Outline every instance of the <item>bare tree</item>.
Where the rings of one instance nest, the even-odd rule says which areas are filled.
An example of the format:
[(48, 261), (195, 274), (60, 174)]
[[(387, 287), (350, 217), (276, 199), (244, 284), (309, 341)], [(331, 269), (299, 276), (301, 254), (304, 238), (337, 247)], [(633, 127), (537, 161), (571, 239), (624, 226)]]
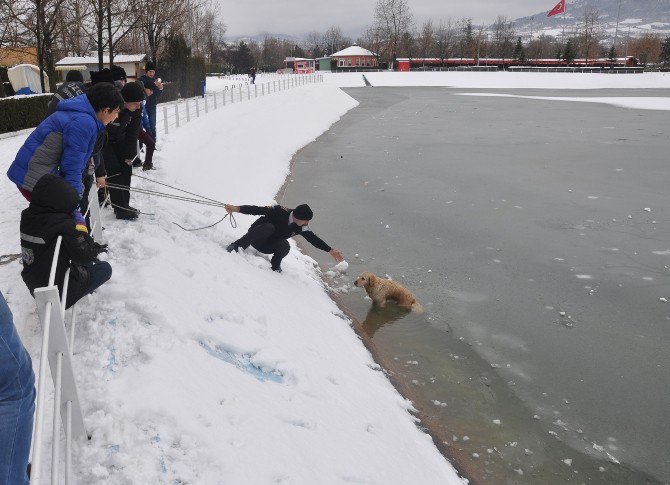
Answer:
[(443, 63), (447, 59), (451, 56), (453, 49), (454, 28), (451, 20), (450, 19), (445, 23), (441, 20), (436, 31), (436, 53)]
[(388, 41), (384, 55), (391, 61), (396, 57), (399, 43), (404, 34), (411, 31), (413, 23), (413, 15), (409, 7), (407, 0), (378, 0), (375, 9), (375, 24), (382, 34)]
[(579, 38), (581, 52), (587, 65), (589, 60), (598, 57), (601, 49), (600, 45), (601, 29), (599, 23), (599, 11), (593, 7), (586, 7), (584, 15), (584, 20)]
[(422, 26), (420, 35), (418, 39), (418, 45), (420, 56), (423, 58), (433, 57), (435, 48), (435, 41), (436, 35), (435, 30), (433, 26), (432, 20), (427, 20), (429, 21), (424, 22)]
[(513, 41), (514, 41), (515, 33), (513, 22), (504, 16), (498, 16), (498, 17), (492, 27), (493, 41), (493, 46), (495, 50), (495, 56), (504, 60), (511, 57), (514, 46)]
[(381, 32), (376, 25), (371, 25), (366, 28), (362, 35), (358, 40), (358, 44), (376, 54), (382, 51), (385, 44), (385, 40)]
[(343, 34), (341, 28), (338, 26), (331, 26), (324, 34), (323, 41), (327, 49), (330, 49), (330, 54), (334, 53), (343, 48), (350, 42)]
[(639, 59), (640, 63), (645, 66), (649, 63), (658, 63), (661, 61), (662, 45), (661, 39), (658, 35), (652, 34), (646, 34), (636, 39), (631, 39), (629, 46), (629, 54)]
[(155, 0), (138, 0), (142, 28), (146, 36), (151, 57), (154, 61), (158, 56), (158, 53), (170, 30), (177, 30), (177, 26), (182, 25), (184, 18), (188, 15), (188, 11), (193, 5), (186, 0), (167, 0), (159, 2)]
[(37, 48), (38, 65), (40, 69), (40, 81), (42, 92), (46, 92), (43, 77), (44, 72), (48, 73), (50, 89), (54, 91), (56, 87), (55, 70), (54, 47), (60, 35), (60, 29), (65, 27), (59, 22), (61, 9), (64, 8), (65, 0), (0, 0), (0, 1), (11, 22), (15, 22), (26, 34), (22, 39), (28, 40), (28, 35)]

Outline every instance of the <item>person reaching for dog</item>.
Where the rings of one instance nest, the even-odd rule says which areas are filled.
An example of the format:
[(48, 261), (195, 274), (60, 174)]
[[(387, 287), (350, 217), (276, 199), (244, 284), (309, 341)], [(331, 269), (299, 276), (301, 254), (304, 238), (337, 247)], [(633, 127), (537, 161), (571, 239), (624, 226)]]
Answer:
[(311, 230), (308, 226), (308, 222), (313, 219), (313, 212), (307, 204), (302, 204), (293, 209), (289, 209), (279, 205), (262, 207), (250, 205), (244, 205), (238, 206), (225, 203), (224, 207), (229, 214), (236, 212), (249, 215), (257, 215), (262, 216), (254, 222), (247, 233), (242, 237), (227, 246), (226, 251), (231, 252), (246, 248), (250, 245), (260, 252), (266, 254), (272, 254), (271, 267), (273, 271), (281, 272), (281, 261), (290, 252), (290, 246), (287, 239), (296, 235), (301, 235), (315, 247), (329, 253), (338, 263), (345, 259), (339, 250), (332, 248), (315, 234)]

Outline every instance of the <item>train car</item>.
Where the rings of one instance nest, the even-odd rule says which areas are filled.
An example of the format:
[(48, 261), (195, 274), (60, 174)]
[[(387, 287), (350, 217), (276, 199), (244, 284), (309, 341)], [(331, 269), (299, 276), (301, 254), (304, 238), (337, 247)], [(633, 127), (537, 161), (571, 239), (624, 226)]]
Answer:
[(529, 59), (523, 62), (513, 59), (489, 58), (447, 58), (443, 59), (437, 58), (397, 58), (397, 71), (409, 71), (414, 69), (427, 68), (442, 68), (471, 66), (480, 66), (497, 67), (501, 69), (512, 67), (585, 67), (608, 68), (636, 67), (638, 63), (637, 59), (632, 56), (628, 56), (614, 59), (603, 58), (595, 59), (576, 59), (569, 64), (562, 60), (558, 59)]

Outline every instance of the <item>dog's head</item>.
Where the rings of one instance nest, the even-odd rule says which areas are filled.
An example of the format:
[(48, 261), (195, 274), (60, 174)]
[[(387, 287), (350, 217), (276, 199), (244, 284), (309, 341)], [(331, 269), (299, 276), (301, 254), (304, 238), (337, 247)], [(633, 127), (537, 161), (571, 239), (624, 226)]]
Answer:
[(364, 272), (355, 280), (354, 285), (358, 287), (363, 287), (367, 289), (373, 287), (375, 283), (376, 277), (373, 273), (369, 272)]

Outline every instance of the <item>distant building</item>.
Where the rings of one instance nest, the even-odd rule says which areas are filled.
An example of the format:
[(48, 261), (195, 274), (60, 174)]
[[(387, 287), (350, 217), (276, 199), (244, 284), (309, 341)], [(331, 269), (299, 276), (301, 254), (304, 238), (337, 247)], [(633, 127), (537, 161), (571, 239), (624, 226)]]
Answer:
[(0, 48), (0, 65), (10, 67), (21, 64), (38, 64), (37, 51), (37, 47), (9, 47), (5, 48)]
[(331, 58), (336, 60), (338, 69), (349, 70), (347, 69), (366, 68), (378, 68), (378, 60), (377, 55), (370, 51), (355, 44), (354, 45), (335, 53), (330, 56)]
[[(90, 81), (90, 71), (98, 71), (98, 57), (97, 56), (79, 56), (65, 57), (56, 63), (56, 70), (61, 72), (61, 78), (64, 79), (67, 71), (72, 70), (80, 70), (84, 76), (85, 81)], [(140, 76), (148, 57), (144, 54), (133, 54), (129, 55), (123, 54), (114, 55), (114, 64), (123, 68), (126, 72), (129, 79), (136, 79)], [(103, 56), (104, 67), (109, 67), (109, 55)]]
[(331, 63), (331, 57), (322, 57), (316, 59), (318, 71), (330, 71), (332, 70)]
[(280, 71), (285, 73), (308, 74), (315, 72), (315, 60), (313, 59), (291, 57), (287, 57), (284, 61), (284, 68)]

